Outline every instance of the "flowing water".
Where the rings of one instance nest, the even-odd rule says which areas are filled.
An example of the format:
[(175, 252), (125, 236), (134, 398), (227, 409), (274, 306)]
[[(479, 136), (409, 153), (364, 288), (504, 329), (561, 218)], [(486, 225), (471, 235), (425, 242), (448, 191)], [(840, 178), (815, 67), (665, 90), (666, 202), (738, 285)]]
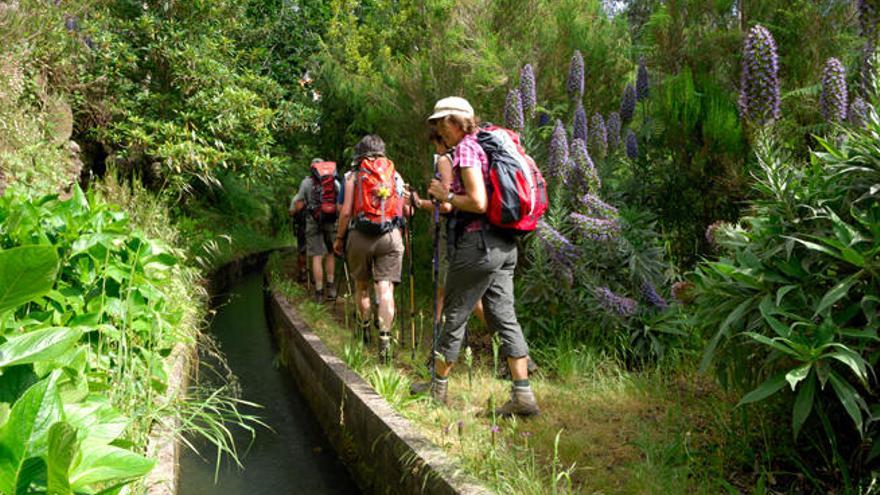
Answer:
[[(214, 451), (203, 442), (195, 444), (207, 459), (202, 459), (187, 449), (182, 453), (180, 495), (222, 494), (226, 495), (301, 494), (356, 494), (360, 492), (326, 440), (317, 421), (285, 369), (273, 366), (277, 350), (273, 343), (265, 318), (261, 276), (256, 273), (242, 278), (224, 295), (211, 329), (232, 370), (240, 380), (243, 399), (260, 404), (264, 408), (245, 412), (259, 415), (274, 431), (258, 427), (255, 440), (243, 458), (244, 470), (229, 462), (222, 464), (216, 485), (214, 481)], [(238, 444), (244, 449), (250, 441), (250, 433), (235, 428)]]

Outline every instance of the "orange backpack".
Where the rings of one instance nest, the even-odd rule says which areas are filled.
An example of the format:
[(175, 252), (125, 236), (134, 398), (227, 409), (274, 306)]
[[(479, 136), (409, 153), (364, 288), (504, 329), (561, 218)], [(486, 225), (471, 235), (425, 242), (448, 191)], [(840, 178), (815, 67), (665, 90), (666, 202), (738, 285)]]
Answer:
[(401, 225), (402, 217), (403, 198), (398, 194), (395, 177), (395, 168), (392, 161), (383, 156), (366, 158), (362, 160), (355, 176), (354, 217), (354, 227), (358, 230), (367, 234), (378, 235), (389, 232)]

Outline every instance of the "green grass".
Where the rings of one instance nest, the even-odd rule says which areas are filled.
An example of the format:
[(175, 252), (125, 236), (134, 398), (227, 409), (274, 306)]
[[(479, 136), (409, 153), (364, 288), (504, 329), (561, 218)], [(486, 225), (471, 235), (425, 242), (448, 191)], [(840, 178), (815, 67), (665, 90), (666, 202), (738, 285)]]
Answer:
[[(425, 435), (459, 461), (461, 468), (498, 493), (539, 494), (574, 493), (636, 494), (653, 493), (722, 493), (730, 472), (741, 460), (731, 456), (728, 445), (739, 437), (734, 411), (735, 399), (722, 393), (714, 384), (691, 370), (631, 372), (622, 363), (564, 339), (539, 346), (534, 355), (542, 370), (531, 380), (543, 412), (539, 419), (497, 421), (498, 431), (493, 432), (493, 419), (481, 416), (492, 400), (497, 405), (506, 400), (510, 384), (494, 377), (490, 345), (475, 351), (475, 364), (470, 374), (462, 361), (450, 377), (448, 407), (439, 407), (424, 399), (413, 400), (404, 394), (409, 383), (427, 377), (425, 349), (414, 362), (403, 350), (397, 350), (396, 368), (376, 367), (376, 352), (354, 341), (342, 323), (340, 301), (333, 319), (330, 307), (305, 300), (305, 291), (284, 276), (287, 261), (275, 255), (269, 265), (274, 286), (287, 296), (325, 343), (368, 381), (401, 414), (418, 426)], [(472, 335), (473, 342), (487, 342), (488, 336)]]

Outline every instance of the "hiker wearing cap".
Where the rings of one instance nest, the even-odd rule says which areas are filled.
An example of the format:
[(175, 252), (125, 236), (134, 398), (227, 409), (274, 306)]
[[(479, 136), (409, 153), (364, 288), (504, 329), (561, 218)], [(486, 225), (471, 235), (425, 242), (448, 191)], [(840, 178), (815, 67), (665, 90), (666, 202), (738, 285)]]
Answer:
[(390, 356), (391, 333), (395, 312), (393, 286), (400, 282), (403, 262), (404, 245), (400, 228), (405, 215), (404, 192), (404, 182), (395, 169), (393, 162), (385, 156), (385, 144), (378, 135), (366, 135), (354, 148), (353, 172), (346, 175), (340, 216), (333, 249), (337, 255), (345, 255), (351, 275), (355, 282), (355, 299), (358, 310), (359, 328), (367, 341), (372, 319), (370, 288), (372, 283), (378, 302), (379, 348), (380, 356), (386, 361)]
[(305, 233), (307, 254), (311, 259), (312, 272), (315, 284), (314, 298), (319, 302), (326, 300), (335, 301), (337, 293), (334, 281), (335, 269), (335, 260), (332, 249), (336, 228), (338, 214), (337, 209), (337, 199), (341, 185), (336, 170), (336, 164), (316, 157), (310, 164), (310, 174), (303, 179), (296, 195), (292, 201), (294, 215), (304, 211), (306, 219)]
[[(439, 291), (436, 311), (441, 313), (442, 309), (447, 278), (449, 257), (448, 238), (445, 227), (449, 216), (454, 210), (449, 203), (442, 203), (439, 210), (441, 223), (440, 234), (441, 238), (437, 239), (439, 251), (439, 266), (438, 275)], [(452, 150), (446, 146), (435, 125), (431, 124), (429, 139), (435, 149), (434, 160), (435, 176), (441, 178), (439, 179), (450, 188), (453, 180), (452, 163)], [(407, 191), (407, 198), (415, 208), (428, 212), (434, 212), (435, 202), (430, 199), (421, 198), (417, 191)], [(478, 301), (472, 312), (485, 326), (486, 322), (483, 310), (482, 301)]]
[(476, 303), (482, 299), (488, 327), (499, 334), (502, 345), (501, 354), (506, 355), (513, 381), (511, 399), (494, 412), (503, 416), (534, 416), (540, 412), (528, 378), (528, 347), (515, 313), (513, 277), (517, 261), (517, 245), (512, 234), (490, 227), (486, 214), (489, 205), (487, 187), (489, 172), (489, 158), (477, 140), (478, 122), (471, 105), (464, 98), (448, 97), (437, 102), (429, 121), (434, 124), (444, 143), (452, 148), (452, 181), (450, 185), (435, 177), (431, 182), (427, 193), (436, 200), (452, 207), (453, 211), (447, 226), (450, 254), (443, 314), (445, 322), (437, 344), (438, 357), (430, 388), (434, 400), (445, 404), (447, 395), (447, 378), (459, 356), (464, 338), (468, 318)]

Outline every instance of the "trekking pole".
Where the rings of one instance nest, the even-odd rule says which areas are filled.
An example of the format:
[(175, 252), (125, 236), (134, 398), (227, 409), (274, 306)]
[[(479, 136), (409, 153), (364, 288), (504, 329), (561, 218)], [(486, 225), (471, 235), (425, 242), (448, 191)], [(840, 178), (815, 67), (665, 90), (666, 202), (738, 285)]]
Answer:
[(440, 204), (435, 200), (434, 205), (433, 219), (434, 225), (433, 254), (433, 264), (432, 268), (433, 282), (433, 309), (434, 319), (433, 324), (432, 347), (431, 361), (432, 381), (436, 378), (436, 365), (437, 341), (439, 337), (440, 315), (438, 310), (439, 290), (439, 245), (440, 233), (439, 210)]
[(356, 316), (357, 308), (353, 301), (354, 293), (352, 287), (347, 261), (344, 255), (342, 258), (344, 275), (345, 276), (347, 293), (345, 299), (345, 309), (344, 307), (346, 323), (349, 326), (352, 322), (355, 324), (348, 327), (352, 329), (352, 334), (354, 341), (357, 341), (358, 325), (357, 318), (350, 319), (349, 306), (351, 305)]
[(414, 274), (414, 254), (412, 250), (412, 221), (415, 207), (414, 198), (411, 194), (411, 203), (409, 223), (409, 227), (406, 238), (406, 249), (409, 255), (409, 282), (410, 310), (409, 317), (410, 321), (411, 347), (411, 359), (415, 363), (417, 347), (415, 325)]

